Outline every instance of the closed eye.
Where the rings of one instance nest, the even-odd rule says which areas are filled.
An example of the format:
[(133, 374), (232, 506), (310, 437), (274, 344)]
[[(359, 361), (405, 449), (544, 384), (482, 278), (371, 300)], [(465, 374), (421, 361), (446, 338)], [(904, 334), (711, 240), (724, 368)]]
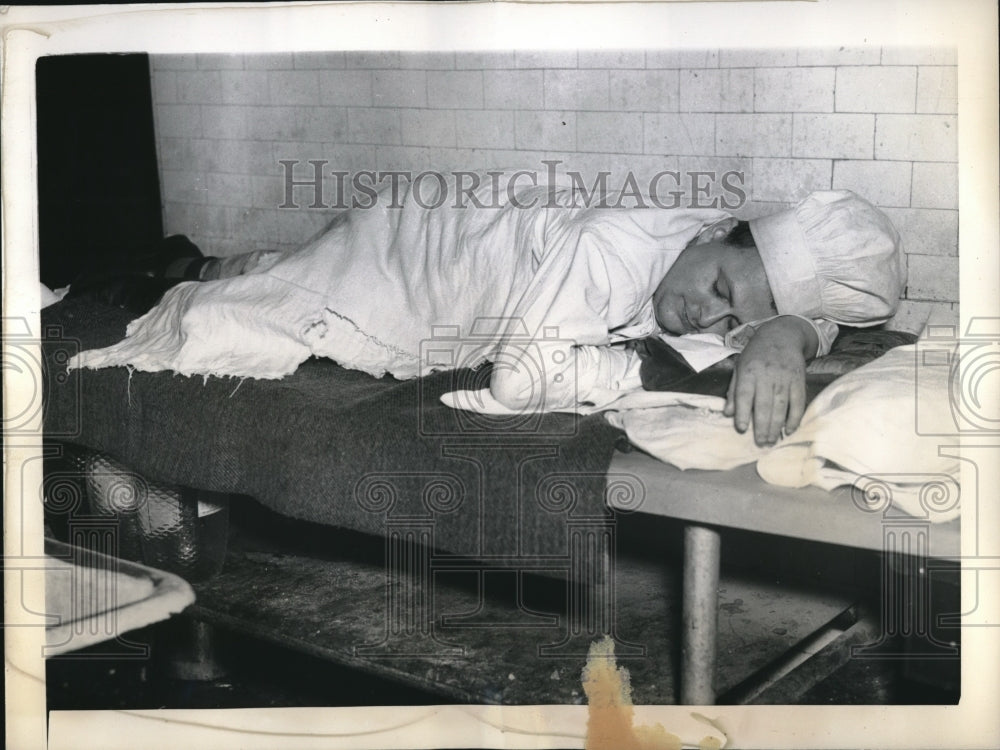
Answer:
[(715, 294), (727, 302), (731, 304), (732, 300), (730, 298), (730, 289), (726, 279), (720, 274), (714, 283), (713, 290)]
[[(731, 287), (724, 274), (720, 272), (713, 286), (713, 292), (731, 308), (734, 305), (731, 297)], [(736, 315), (729, 315), (726, 319), (726, 324), (727, 330), (732, 330), (739, 326), (740, 322)]]

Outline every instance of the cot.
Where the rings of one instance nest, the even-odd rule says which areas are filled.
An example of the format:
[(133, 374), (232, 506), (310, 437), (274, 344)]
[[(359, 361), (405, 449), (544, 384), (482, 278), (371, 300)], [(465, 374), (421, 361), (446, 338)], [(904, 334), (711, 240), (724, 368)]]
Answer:
[[(308, 361), (291, 377), (278, 381), (240, 381), (131, 372), (123, 368), (65, 373), (66, 356), (79, 348), (105, 345), (122, 337), (129, 313), (83, 300), (68, 300), (45, 310), (47, 380), (45, 424), (47, 437), (111, 454), (145, 483), (158, 482), (251, 496), (284, 515), (385, 537), (389, 578), (408, 582), (391, 590), (387, 604), (395, 628), (379, 647), (387, 653), (404, 651), (416, 640), (433, 638), (423, 595), (435, 572), (448, 569), (558, 571), (579, 583), (576, 618), (554, 650), (586, 652), (586, 645), (606, 629), (615, 591), (605, 563), (615, 550), (609, 520), (615, 511), (668, 515), (686, 522), (682, 703), (712, 703), (720, 528), (726, 526), (883, 551), (889, 522), (852, 503), (850, 493), (781, 490), (765, 484), (747, 468), (730, 472), (680, 472), (640, 452), (616, 453), (623, 436), (600, 416), (547, 415), (524, 418), (492, 418), (450, 410), (438, 398), (456, 387), (483, 387), (488, 370), (441, 373), (414, 381), (377, 380), (324, 361)], [(957, 523), (927, 532), (927, 522), (899, 522), (923, 544), (914, 560), (957, 554)]]

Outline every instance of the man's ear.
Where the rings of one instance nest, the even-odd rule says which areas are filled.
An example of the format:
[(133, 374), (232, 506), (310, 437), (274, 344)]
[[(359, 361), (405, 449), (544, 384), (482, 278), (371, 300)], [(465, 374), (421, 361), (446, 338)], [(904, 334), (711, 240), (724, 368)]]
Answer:
[(737, 225), (738, 220), (734, 218), (727, 218), (706, 227), (696, 237), (695, 244), (704, 244), (723, 239)]

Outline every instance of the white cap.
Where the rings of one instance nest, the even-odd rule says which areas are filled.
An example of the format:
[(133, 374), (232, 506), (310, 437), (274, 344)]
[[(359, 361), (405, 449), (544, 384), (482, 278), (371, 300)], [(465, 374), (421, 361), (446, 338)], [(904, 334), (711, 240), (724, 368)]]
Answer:
[(822, 319), (850, 326), (870, 326), (885, 322), (894, 314), (905, 283), (899, 235), (884, 213), (850, 190), (814, 192), (791, 209), (750, 221), (749, 225), (765, 269), (778, 312)]

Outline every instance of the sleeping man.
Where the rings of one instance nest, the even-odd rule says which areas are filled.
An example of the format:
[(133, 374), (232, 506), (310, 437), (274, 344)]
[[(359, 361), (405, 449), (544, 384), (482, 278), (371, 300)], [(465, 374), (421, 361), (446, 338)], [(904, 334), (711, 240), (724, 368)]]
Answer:
[(442, 179), (431, 192), (414, 183), (383, 190), (370, 207), (346, 210), (313, 239), (291, 253), (255, 252), (244, 256), (182, 260), (178, 273), (200, 281), (173, 286), (154, 309), (130, 325), (126, 339), (116, 345), (79, 354), (74, 367), (128, 365), (141, 370), (267, 378), (282, 378), (310, 356), (329, 357), (345, 367), (405, 379), (436, 370), (494, 362), (489, 390), (453, 404), (520, 410), (599, 409), (640, 385), (638, 356), (625, 342), (655, 334), (718, 333), (742, 352), (730, 384), (726, 410), (740, 432), (753, 428), (756, 443), (769, 445), (797, 427), (805, 406), (805, 362), (827, 352), (840, 324), (864, 326), (882, 323), (894, 314), (903, 283), (899, 238), (888, 219), (870, 204), (847, 190), (814, 193), (789, 210), (746, 223), (716, 209), (580, 207), (571, 186), (540, 184), (517, 187), (511, 178), (492, 173), (472, 190)]

